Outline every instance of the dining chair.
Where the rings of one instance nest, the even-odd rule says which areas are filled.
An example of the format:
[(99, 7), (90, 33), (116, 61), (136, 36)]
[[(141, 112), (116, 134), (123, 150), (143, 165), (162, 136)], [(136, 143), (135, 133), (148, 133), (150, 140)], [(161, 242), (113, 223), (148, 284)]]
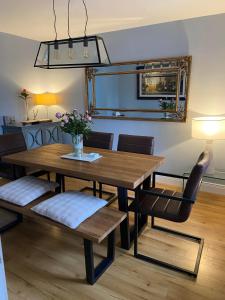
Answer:
[[(114, 134), (112, 133), (99, 132), (95, 131), (91, 131), (87, 138), (84, 138), (84, 145), (85, 147), (89, 147), (103, 149), (112, 150), (113, 140)], [(107, 199), (108, 203), (110, 203), (116, 199), (116, 195), (113, 193), (107, 191), (103, 191), (102, 189), (102, 185), (103, 184), (99, 183), (99, 188), (97, 188), (97, 184), (96, 181), (93, 181), (93, 187), (85, 187), (80, 190), (83, 191), (92, 191), (94, 196), (96, 196), (98, 192), (100, 198), (102, 198), (103, 194), (104, 194), (108, 195)], [(65, 181), (63, 178), (63, 191), (65, 191)]]
[[(155, 225), (155, 218), (166, 220), (179, 223), (187, 221), (191, 215), (192, 208), (196, 201), (196, 197), (203, 177), (208, 167), (210, 160), (210, 156), (208, 151), (204, 151), (199, 157), (197, 162), (193, 168), (189, 177), (187, 178), (182, 176), (159, 172), (153, 172), (153, 186), (148, 189), (141, 189), (136, 192), (136, 199), (130, 206), (128, 209), (135, 212), (135, 225), (134, 248), (134, 256), (139, 259), (152, 263), (177, 271), (179, 271), (192, 276), (197, 277), (204, 243), (204, 239), (199, 237), (166, 228), (161, 226)], [(151, 216), (152, 220), (151, 225), (152, 229), (159, 230), (194, 242), (199, 244), (197, 257), (195, 262), (194, 271), (179, 267), (169, 263), (155, 259), (155, 258), (143, 255), (138, 252), (138, 225), (140, 216)], [(155, 185), (156, 175), (179, 178), (180, 179), (187, 179), (186, 185), (184, 191), (181, 193), (171, 190), (160, 188), (156, 188)]]
[(91, 131), (89, 135), (87, 135), (89, 136), (84, 138), (84, 146), (86, 147), (90, 147), (104, 149), (112, 150), (113, 142), (114, 133), (107, 133), (103, 132)]
[[(118, 140), (117, 152), (118, 151), (120, 151), (134, 153), (150, 155), (154, 155), (154, 137), (150, 136), (140, 136), (134, 135), (120, 134)], [(151, 176), (144, 181), (143, 186), (146, 188), (150, 186), (151, 178)], [(135, 198), (129, 197), (129, 199), (133, 199)]]
[(17, 166), (7, 163), (3, 162), (2, 159), (3, 156), (12, 154), (23, 151), (26, 151), (27, 149), (26, 143), (22, 132), (20, 133), (12, 133), (8, 134), (0, 135), (0, 177), (1, 177), (12, 180), (22, 177), (26, 175), (41, 176), (46, 174), (49, 181), (50, 177), (49, 172), (48, 172), (41, 170), (35, 170), (31, 168), (26, 168), (21, 166)]

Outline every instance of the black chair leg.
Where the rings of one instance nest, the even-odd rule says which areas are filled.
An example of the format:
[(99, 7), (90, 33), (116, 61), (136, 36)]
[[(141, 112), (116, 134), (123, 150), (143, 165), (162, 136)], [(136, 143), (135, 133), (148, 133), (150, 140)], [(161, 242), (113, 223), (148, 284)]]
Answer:
[(84, 253), (85, 257), (86, 275), (87, 282), (92, 285), (97, 281), (99, 277), (103, 274), (112, 263), (114, 261), (115, 255), (115, 231), (113, 231), (109, 234), (107, 244), (107, 255), (95, 268), (94, 264), (94, 260), (93, 243), (92, 241), (85, 239), (84, 240)]
[(178, 236), (182, 238), (187, 239), (194, 242), (199, 244), (199, 246), (196, 260), (195, 264), (194, 269), (193, 271), (173, 265), (156, 259), (142, 254), (138, 253), (138, 214), (139, 213), (135, 212), (135, 228), (134, 249), (134, 256), (139, 259), (144, 261), (158, 265), (176, 271), (183, 273), (196, 278), (197, 277), (201, 259), (204, 243), (204, 239), (191, 235), (180, 232), (163, 227), (156, 225), (155, 226), (154, 217), (152, 217), (151, 223), (151, 227), (156, 230), (158, 230)]
[(45, 175), (47, 175), (47, 179), (50, 183), (50, 173), (49, 172)]
[(102, 198), (102, 183), (99, 183), (99, 198)]
[(96, 191), (97, 189), (96, 185), (96, 181), (93, 181), (93, 195), (96, 196)]
[(93, 188), (89, 187), (85, 187), (80, 190), (82, 192), (88, 191), (92, 191), (94, 196), (97, 196), (98, 193), (100, 199), (101, 198), (103, 197), (103, 194), (108, 196), (105, 200), (109, 203), (106, 205), (109, 205), (117, 199), (117, 195), (114, 193), (103, 190), (102, 185), (102, 183), (99, 183), (99, 188), (97, 188), (97, 184), (94, 180), (93, 184)]

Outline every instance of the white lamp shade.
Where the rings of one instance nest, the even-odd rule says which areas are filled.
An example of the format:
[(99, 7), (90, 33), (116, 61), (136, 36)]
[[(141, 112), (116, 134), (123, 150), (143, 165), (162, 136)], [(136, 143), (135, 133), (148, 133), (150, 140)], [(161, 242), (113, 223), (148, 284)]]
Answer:
[(225, 139), (225, 117), (198, 117), (200, 118), (196, 118), (192, 119), (192, 137), (197, 139), (210, 140), (220, 140)]

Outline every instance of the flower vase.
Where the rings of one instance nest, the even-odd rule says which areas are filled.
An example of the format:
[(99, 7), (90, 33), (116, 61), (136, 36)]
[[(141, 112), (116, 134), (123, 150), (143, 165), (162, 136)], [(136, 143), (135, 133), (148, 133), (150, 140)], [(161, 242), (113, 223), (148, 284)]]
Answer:
[(167, 112), (164, 112), (164, 118), (167, 119), (169, 117)]
[(83, 156), (83, 134), (80, 134), (73, 136), (72, 139), (74, 150), (74, 156), (81, 157)]
[(29, 121), (29, 116), (28, 107), (28, 103), (27, 99), (25, 99), (25, 103), (26, 117), (26, 121)]

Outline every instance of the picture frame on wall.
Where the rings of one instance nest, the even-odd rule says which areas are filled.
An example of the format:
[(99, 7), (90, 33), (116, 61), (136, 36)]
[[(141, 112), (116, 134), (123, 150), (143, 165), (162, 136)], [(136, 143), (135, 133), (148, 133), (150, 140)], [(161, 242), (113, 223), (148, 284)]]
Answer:
[[(155, 71), (153, 69), (149, 72), (145, 72), (137, 74), (137, 100), (151, 100), (168, 99), (175, 98), (177, 94), (177, 88), (180, 87), (179, 95), (180, 101), (185, 99), (184, 93), (185, 95), (185, 79), (181, 73), (180, 80), (179, 84), (178, 72), (168, 71), (162, 70), (162, 72)], [(143, 69), (145, 68), (140, 66), (136, 69)]]

